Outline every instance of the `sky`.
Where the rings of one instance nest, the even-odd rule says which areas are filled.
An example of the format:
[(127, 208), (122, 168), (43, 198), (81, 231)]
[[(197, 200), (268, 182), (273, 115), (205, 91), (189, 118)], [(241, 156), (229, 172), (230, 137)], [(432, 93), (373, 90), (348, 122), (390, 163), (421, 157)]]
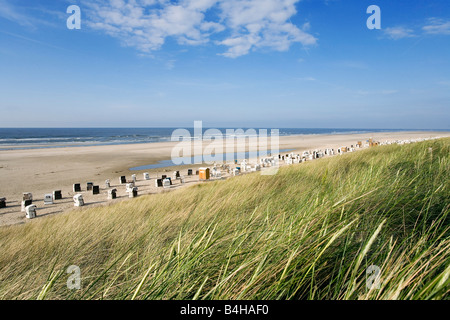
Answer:
[[(0, 0), (0, 127), (164, 127), (193, 126), (194, 120), (203, 120), (203, 127), (337, 128), (418, 129), (450, 129), (450, 0), (198, 0)], [(381, 29), (369, 29), (366, 24), (372, 13), (366, 13), (370, 4), (380, 7)], [(81, 8), (80, 29), (69, 29), (67, 21), (74, 12), (66, 10), (73, 4)]]

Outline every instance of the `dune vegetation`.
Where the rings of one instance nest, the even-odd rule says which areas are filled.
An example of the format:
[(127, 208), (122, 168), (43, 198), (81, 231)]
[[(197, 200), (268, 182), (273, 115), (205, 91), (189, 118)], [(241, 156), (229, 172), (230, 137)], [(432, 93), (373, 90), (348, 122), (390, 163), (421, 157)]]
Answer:
[[(55, 216), (36, 219), (26, 224), (0, 228), (0, 299), (447, 299), (450, 290), (449, 155), (450, 139), (440, 139), (405, 145), (380, 146), (357, 152), (284, 167), (276, 175), (268, 176), (252, 173), (226, 180), (198, 184), (178, 190), (155, 195), (147, 195), (103, 207), (83, 208)], [(72, 265), (79, 266), (81, 273), (81, 290), (69, 290), (67, 268)], [(373, 281), (375, 273), (367, 273), (369, 265), (379, 269), (379, 286)]]

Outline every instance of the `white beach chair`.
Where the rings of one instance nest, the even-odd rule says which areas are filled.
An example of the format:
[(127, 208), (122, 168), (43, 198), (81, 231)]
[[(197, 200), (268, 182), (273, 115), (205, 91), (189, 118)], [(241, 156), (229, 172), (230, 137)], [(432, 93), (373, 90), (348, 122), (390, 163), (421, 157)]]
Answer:
[(26, 218), (31, 219), (36, 218), (36, 207), (37, 209), (36, 205), (33, 204), (26, 207)]
[(137, 187), (133, 187), (129, 192), (129, 198), (134, 198), (138, 196), (138, 189)]
[(170, 179), (167, 179), (167, 178), (163, 180), (163, 187), (164, 189), (171, 188), (171, 183)]
[(82, 195), (80, 194), (78, 194), (73, 197), (74, 201), (74, 206), (79, 207), (84, 206), (84, 200)]
[(32, 204), (32, 200), (22, 200), (21, 205), (21, 212), (26, 212), (26, 207)]
[(130, 193), (129, 192), (135, 187), (135, 184), (133, 183), (130, 183), (126, 184), (126, 192)]
[(51, 194), (45, 194), (44, 197), (44, 205), (48, 205), (53, 204), (53, 195)]

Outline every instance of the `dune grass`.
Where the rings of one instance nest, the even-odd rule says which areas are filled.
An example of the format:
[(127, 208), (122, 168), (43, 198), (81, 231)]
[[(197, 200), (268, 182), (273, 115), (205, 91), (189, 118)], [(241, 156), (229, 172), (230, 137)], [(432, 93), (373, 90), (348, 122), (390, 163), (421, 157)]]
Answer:
[[(447, 299), (450, 290), (449, 157), (450, 139), (440, 139), (401, 146), (396, 145), (377, 147), (354, 153), (281, 168), (275, 176), (262, 176), (256, 173), (223, 181), (205, 183), (163, 194), (144, 196), (105, 207), (80, 209), (56, 216), (35, 220), (24, 225), (0, 228), (0, 299)], [(70, 264), (80, 266), (82, 281), (80, 290), (69, 290), (66, 284), (69, 276), (65, 271)], [(380, 288), (367, 286), (367, 268), (372, 264), (380, 269)]]

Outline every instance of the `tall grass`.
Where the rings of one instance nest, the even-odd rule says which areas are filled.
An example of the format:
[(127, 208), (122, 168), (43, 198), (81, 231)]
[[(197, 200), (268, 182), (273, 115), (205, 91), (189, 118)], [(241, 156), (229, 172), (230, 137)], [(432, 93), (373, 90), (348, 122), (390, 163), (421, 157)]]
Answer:
[[(407, 145), (378, 147), (351, 154), (281, 168), (278, 174), (271, 176), (252, 174), (223, 181), (201, 184), (168, 193), (146, 196), (100, 208), (88, 208), (34, 221), (24, 225), (0, 228), (0, 298), (5, 299), (447, 299), (450, 290), (449, 159), (450, 138)], [(81, 268), (82, 286), (80, 290), (68, 290), (66, 283), (69, 275), (64, 272), (72, 264)], [(372, 265), (379, 266), (380, 287), (367, 286), (367, 268)]]

